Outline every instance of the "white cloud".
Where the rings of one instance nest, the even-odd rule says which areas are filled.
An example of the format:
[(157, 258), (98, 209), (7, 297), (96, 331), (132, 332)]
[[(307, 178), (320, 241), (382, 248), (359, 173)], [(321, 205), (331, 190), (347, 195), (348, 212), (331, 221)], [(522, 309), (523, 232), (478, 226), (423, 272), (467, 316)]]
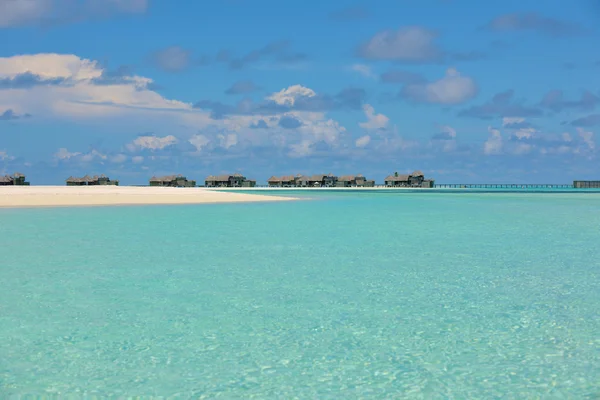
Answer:
[(152, 136), (139, 136), (129, 144), (126, 146), (128, 150), (133, 151), (142, 149), (155, 150), (161, 150), (167, 147), (178, 143), (178, 139), (174, 135), (169, 135), (164, 137)]
[(503, 147), (503, 139), (501, 134), (499, 130), (491, 127), (488, 127), (489, 136), (487, 141), (484, 144), (484, 154), (489, 155), (494, 155), (501, 154)]
[(81, 153), (79, 152), (70, 152), (65, 148), (59, 148), (57, 152), (54, 155), (55, 158), (59, 160), (68, 160), (74, 157), (81, 155)]
[(188, 140), (190, 144), (192, 144), (197, 150), (199, 152), (204, 148), (210, 143), (210, 139), (206, 136), (201, 134), (198, 134), (193, 136)]
[(308, 88), (301, 85), (293, 85), (289, 87), (273, 94), (266, 98), (282, 105), (294, 106), (296, 99), (303, 97), (312, 97), (316, 95), (316, 94), (313, 90)]
[(518, 143), (512, 148), (512, 153), (516, 155), (522, 155), (530, 153), (532, 151), (533, 147), (531, 144), (527, 143)]
[(218, 138), (220, 142), (220, 146), (226, 149), (228, 149), (233, 146), (235, 146), (238, 142), (238, 138), (237, 134), (229, 133), (231, 134), (221, 134), (217, 135), (217, 139)]
[(590, 131), (586, 131), (585, 129), (581, 128), (577, 128), (577, 131), (579, 136), (584, 142), (588, 147), (590, 150), (594, 150), (595, 148), (594, 134)]
[(355, 146), (359, 148), (363, 148), (367, 146), (370, 142), (371, 141), (371, 137), (368, 135), (366, 135), (356, 139), (355, 144)]
[(449, 138), (453, 139), (456, 138), (456, 130), (453, 128), (447, 125), (444, 125), (440, 127), (440, 128), (443, 133), (447, 134)]
[(503, 117), (502, 122), (502, 126), (505, 127), (515, 124), (517, 124), (525, 122), (525, 118), (519, 117)]
[(290, 150), (288, 154), (291, 157), (297, 158), (301, 157), (305, 157), (310, 155), (315, 151), (312, 147), (314, 143), (309, 140), (302, 140), (301, 142), (290, 145)]
[(0, 28), (35, 24), (40, 23), (51, 23), (75, 21), (90, 18), (109, 15), (115, 13), (141, 13), (147, 10), (148, 0), (85, 0), (75, 2), (71, 0), (0, 0)]
[[(44, 84), (27, 87), (4, 90), (0, 92), (0, 107), (33, 114), (37, 117), (44, 116), (60, 117), (72, 119), (101, 118), (108, 116), (135, 116), (155, 114), (165, 115), (172, 112), (187, 113), (193, 111), (191, 104), (165, 98), (156, 92), (146, 89), (153, 80), (139, 76), (124, 76), (112, 82), (98, 82), (106, 71), (95, 61), (80, 58), (74, 55), (62, 54), (35, 54), (0, 58), (0, 78), (14, 78), (21, 74), (28, 73), (39, 77)], [(55, 81), (62, 79), (66, 83), (61, 85)], [(197, 118), (202, 114), (196, 110)], [(205, 116), (205, 125), (209, 117)]]
[(376, 78), (376, 74), (374, 74), (370, 66), (363, 64), (355, 64), (350, 67), (351, 70), (360, 74), (368, 78)]
[(427, 62), (441, 59), (442, 53), (439, 48), (435, 45), (434, 41), (437, 36), (435, 32), (416, 26), (411, 26), (402, 28), (396, 31), (387, 30), (379, 33), (374, 36), (359, 49), (359, 54), (363, 57), (371, 59), (390, 60), (399, 60), (411, 62)]
[(474, 97), (477, 93), (477, 86), (472, 78), (462, 76), (455, 68), (449, 68), (444, 77), (434, 82), (419, 84), (412, 84), (404, 86), (401, 92), (402, 96), (416, 102), (443, 104), (452, 105), (462, 103)]
[(389, 118), (382, 114), (375, 114), (374, 108), (368, 104), (363, 105), (363, 110), (368, 120), (367, 122), (359, 123), (359, 126), (365, 129), (371, 129), (369, 130), (385, 128), (389, 122)]
[(108, 156), (94, 149), (89, 152), (81, 155), (77, 157), (81, 162), (85, 162), (86, 163), (97, 160), (105, 160), (109, 157)]
[(4, 151), (0, 151), (0, 161), (10, 161), (14, 160), (14, 157), (9, 155), (6, 151), (2, 150)]
[(138, 164), (143, 162), (144, 161), (144, 157), (142, 156), (133, 156), (135, 157), (131, 157), (133, 158), (131, 159), (133, 163)]
[[(290, 149), (292, 144), (311, 143), (308, 149), (320, 141), (336, 148), (345, 137), (346, 129), (335, 120), (327, 118), (324, 112), (297, 111), (286, 113), (302, 121), (302, 126), (296, 129), (281, 130), (277, 125), (283, 114), (253, 115), (230, 115), (218, 120), (211, 119), (209, 111), (195, 108), (191, 104), (172, 99), (168, 99), (148, 88), (153, 80), (135, 75), (116, 76), (108, 74), (96, 61), (66, 54), (37, 54), (0, 58), (0, 79), (12, 79), (26, 73), (33, 84), (26, 85), (0, 91), (0, 109), (10, 109), (17, 113), (30, 113), (42, 121), (46, 118), (66, 120), (72, 122), (102, 124), (114, 130), (134, 129), (138, 131), (153, 131), (159, 129), (176, 129), (178, 133), (164, 137), (142, 136), (125, 146), (129, 151), (137, 151), (142, 149), (159, 150), (183, 140), (192, 140), (191, 144), (203, 150), (218, 148), (231, 149), (241, 146), (274, 146)], [(301, 85), (293, 85), (266, 97), (279, 104), (292, 106), (300, 98), (317, 96), (314, 90)], [(250, 124), (261, 119), (265, 121), (268, 129), (247, 129)], [(375, 119), (372, 123), (382, 123), (384, 116), (372, 114)], [(64, 151), (59, 157), (70, 157)], [(199, 132), (202, 136), (194, 137)]]

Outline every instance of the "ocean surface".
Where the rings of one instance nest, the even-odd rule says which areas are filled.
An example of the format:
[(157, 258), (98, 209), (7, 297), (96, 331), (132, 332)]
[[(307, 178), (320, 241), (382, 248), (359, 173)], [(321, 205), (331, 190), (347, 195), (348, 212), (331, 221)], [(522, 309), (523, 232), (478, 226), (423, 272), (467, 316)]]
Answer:
[(313, 200), (296, 202), (210, 205), (31, 209), (0, 209), (0, 398), (34, 396), (205, 399), (600, 399), (600, 193), (439, 193), (382, 192), (290, 193)]

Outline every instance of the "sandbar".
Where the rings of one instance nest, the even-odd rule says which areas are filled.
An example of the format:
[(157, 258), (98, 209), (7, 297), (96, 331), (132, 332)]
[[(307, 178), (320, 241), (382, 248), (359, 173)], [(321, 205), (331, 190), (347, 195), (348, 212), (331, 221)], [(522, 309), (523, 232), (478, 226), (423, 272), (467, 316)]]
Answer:
[(202, 188), (148, 187), (122, 186), (0, 186), (0, 207), (6, 208), (35, 207), (103, 206), (132, 205), (149, 205), (227, 203), (266, 202), (299, 200), (291, 197), (225, 192)]

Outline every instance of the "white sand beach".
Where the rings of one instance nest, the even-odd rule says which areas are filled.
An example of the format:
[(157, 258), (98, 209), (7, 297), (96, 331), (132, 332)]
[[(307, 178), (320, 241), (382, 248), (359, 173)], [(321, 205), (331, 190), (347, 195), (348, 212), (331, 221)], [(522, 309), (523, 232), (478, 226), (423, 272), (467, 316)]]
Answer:
[(137, 205), (182, 204), (226, 203), (279, 201), (297, 200), (290, 197), (222, 192), (202, 188), (147, 187), (119, 186), (0, 186), (0, 207), (43, 207)]

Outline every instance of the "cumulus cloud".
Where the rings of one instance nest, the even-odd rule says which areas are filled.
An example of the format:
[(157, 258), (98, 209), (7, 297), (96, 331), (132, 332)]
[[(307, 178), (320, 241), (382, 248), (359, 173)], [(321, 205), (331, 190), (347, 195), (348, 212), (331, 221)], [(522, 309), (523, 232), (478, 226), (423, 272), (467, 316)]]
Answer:
[(588, 147), (590, 150), (594, 150), (595, 146), (594, 133), (590, 131), (586, 131), (585, 129), (581, 128), (577, 128), (577, 131), (579, 136), (584, 142)]
[(207, 136), (200, 134), (196, 134), (189, 139), (189, 143), (192, 144), (195, 148), (197, 152), (200, 152), (209, 145), (211, 141), (210, 140)]
[(150, 136), (139, 136), (126, 146), (128, 150), (132, 151), (148, 149), (146, 150), (161, 150), (178, 143), (178, 139), (174, 136), (170, 135), (163, 137), (154, 136), (148, 135)]
[(28, 25), (65, 23), (110, 16), (114, 14), (137, 14), (145, 12), (148, 6), (148, 0), (84, 0), (80, 1), (64, 0), (0, 0), (0, 28), (14, 27)]
[(488, 138), (484, 143), (483, 150), (484, 154), (489, 155), (496, 155), (502, 153), (503, 143), (503, 139), (501, 134), (499, 130), (491, 127), (488, 127), (489, 134)]
[(8, 152), (4, 150), (0, 150), (0, 161), (11, 161), (15, 159), (16, 158), (8, 154)]
[[(10, 81), (10, 88), (0, 89), (0, 110), (12, 110), (7, 116), (24, 115), (29, 111), (42, 121), (48, 118), (110, 126), (112, 131), (121, 131), (125, 128), (138, 130), (177, 129), (177, 133), (168, 136), (142, 135), (124, 147), (131, 152), (162, 152), (143, 158), (180, 156), (200, 150), (218, 153), (228, 151), (246, 154), (243, 148), (277, 148), (280, 154), (293, 153), (296, 157), (343, 148), (354, 141), (339, 122), (327, 117), (325, 113), (331, 110), (360, 109), (364, 103), (365, 92), (361, 89), (347, 88), (334, 95), (319, 94), (306, 86), (294, 85), (268, 95), (260, 102), (242, 100), (235, 107), (213, 103), (192, 104), (164, 97), (150, 88), (151, 79), (133, 74), (126, 69), (107, 71), (95, 61), (65, 54), (37, 54), (0, 58), (0, 80)], [(84, 161), (89, 158), (105, 161), (95, 152), (80, 154), (63, 148), (57, 152), (56, 159)], [(215, 107), (222, 107), (220, 119), (210, 118), (217, 111)], [(123, 159), (117, 154), (110, 154), (107, 161)], [(18, 78), (26, 73), (31, 75), (26, 79)]]
[(396, 31), (388, 30), (380, 32), (375, 35), (365, 43), (359, 47), (358, 52), (359, 56), (369, 59), (386, 60), (392, 60), (410, 62), (425, 62), (440, 61), (443, 57), (443, 53), (436, 43), (437, 33), (422, 27), (416, 26), (409, 26), (401, 28)]
[(512, 129), (523, 129), (532, 128), (532, 125), (522, 117), (504, 117), (502, 120), (502, 124), (503, 128)]
[(401, 97), (415, 102), (428, 103), (445, 104), (452, 105), (462, 103), (474, 97), (477, 93), (477, 86), (472, 78), (462, 76), (456, 69), (451, 68), (446, 71), (446, 75), (442, 78), (436, 81), (427, 83), (416, 83), (405, 85), (400, 92)]
[(365, 77), (370, 78), (374, 78), (377, 76), (373, 72), (371, 67), (367, 65), (363, 64), (355, 64), (350, 67), (351, 70), (360, 74)]
[(367, 146), (370, 142), (371, 141), (371, 137), (369, 135), (365, 135), (355, 140), (355, 146), (359, 148), (363, 148)]
[(483, 146), (483, 153), (486, 155), (506, 155), (521, 156), (529, 154), (554, 155), (562, 155), (566, 154), (581, 155), (591, 155), (596, 151), (595, 142), (593, 133), (582, 128), (577, 128), (577, 135), (573, 135), (568, 132), (564, 132), (560, 134), (545, 133), (532, 127), (512, 129), (506, 129), (504, 134), (498, 129), (488, 127), (488, 139)]
[(275, 102), (276, 104), (288, 106), (294, 106), (297, 100), (305, 98), (311, 98), (316, 97), (316, 93), (313, 90), (308, 88), (301, 85), (293, 85), (286, 88), (267, 97), (267, 99)]
[(368, 120), (367, 122), (359, 123), (359, 126), (364, 129), (372, 130), (386, 128), (389, 122), (389, 118), (383, 114), (376, 114), (374, 108), (368, 104), (363, 105), (363, 110)]
[(65, 148), (59, 148), (57, 152), (54, 155), (55, 158), (59, 160), (67, 160), (80, 155), (82, 153), (78, 152), (71, 152), (69, 151)]
[[(39, 84), (27, 87), (13, 87), (0, 91), (0, 108), (10, 108), (16, 113), (25, 113), (29, 111), (38, 117), (48, 116), (72, 119), (96, 119), (111, 116), (135, 116), (178, 112), (180, 119), (184, 119), (181, 113), (188, 113), (193, 110), (190, 104), (165, 98), (147, 87), (153, 80), (136, 75), (124, 76), (112, 81), (106, 81), (107, 73), (96, 61), (80, 58), (74, 55), (58, 54), (36, 54), (0, 58), (0, 80), (13, 79), (27, 73), (34, 77)], [(202, 113), (197, 112), (193, 119), (202, 122)], [(208, 120), (206, 113), (204, 120)], [(63, 80), (63, 84), (58, 83)]]
[(194, 104), (194, 108), (212, 110), (211, 117), (215, 119), (222, 119), (227, 116), (238, 115), (274, 115), (292, 112), (312, 112), (321, 113), (333, 110), (350, 109), (360, 109), (366, 96), (364, 89), (354, 88), (345, 88), (335, 95), (317, 94), (313, 90), (300, 85), (294, 85), (267, 96), (265, 100), (260, 102), (255, 102), (249, 99), (242, 99), (235, 106), (209, 100), (202, 100)]

